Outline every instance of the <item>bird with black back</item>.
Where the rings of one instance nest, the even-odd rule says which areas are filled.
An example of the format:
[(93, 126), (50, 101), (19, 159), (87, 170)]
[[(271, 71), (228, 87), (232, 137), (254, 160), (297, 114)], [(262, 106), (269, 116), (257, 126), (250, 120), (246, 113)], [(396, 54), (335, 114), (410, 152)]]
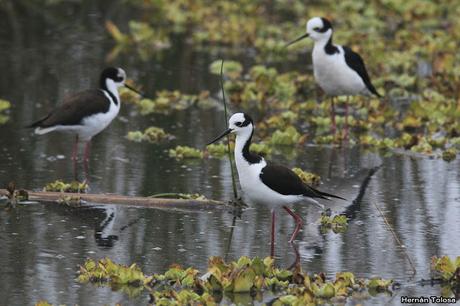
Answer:
[(381, 97), (373, 85), (371, 81), (363, 60), (361, 56), (346, 46), (336, 45), (332, 41), (333, 33), (333, 28), (331, 23), (328, 19), (321, 17), (314, 17), (309, 20), (306, 25), (306, 33), (286, 45), (288, 46), (293, 44), (308, 37), (314, 41), (314, 45), (312, 53), (312, 57), (314, 76), (316, 82), (331, 100), (331, 131), (334, 136), (336, 132), (335, 107), (334, 98), (338, 96), (346, 96), (345, 109), (345, 120), (344, 139), (348, 139), (349, 130), (348, 121), (349, 110), (348, 109), (349, 96), (360, 95)]
[(119, 87), (124, 86), (140, 95), (143, 95), (132, 87), (125, 83), (126, 79), (126, 74), (124, 70), (120, 68), (108, 67), (103, 70), (99, 79), (99, 88), (82, 91), (66, 97), (57, 107), (52, 110), (44, 117), (28, 126), (30, 128), (35, 128), (35, 133), (40, 135), (52, 132), (66, 132), (75, 135), (75, 141), (72, 156), (76, 176), (76, 166), (78, 145), (80, 141), (86, 143), (84, 153), (84, 162), (85, 170), (88, 171), (88, 163), (90, 151), (90, 143), (92, 138), (106, 128), (119, 113), (121, 101), (118, 90)]
[(328, 193), (320, 191), (306, 184), (291, 170), (284, 166), (267, 161), (262, 157), (250, 151), (251, 144), (255, 126), (251, 117), (245, 113), (234, 113), (229, 120), (228, 129), (208, 144), (208, 145), (216, 142), (228, 134), (233, 133), (236, 135), (234, 154), (240, 185), (243, 192), (243, 199), (250, 203), (263, 205), (271, 209), (271, 256), (274, 257), (275, 229), (275, 208), (282, 207), (294, 220), (296, 225), (289, 241), (292, 243), (296, 238), (303, 224), (302, 218), (291, 210), (288, 206), (297, 203), (303, 202), (322, 206), (318, 201), (319, 199), (326, 200), (333, 198), (345, 200), (344, 198)]

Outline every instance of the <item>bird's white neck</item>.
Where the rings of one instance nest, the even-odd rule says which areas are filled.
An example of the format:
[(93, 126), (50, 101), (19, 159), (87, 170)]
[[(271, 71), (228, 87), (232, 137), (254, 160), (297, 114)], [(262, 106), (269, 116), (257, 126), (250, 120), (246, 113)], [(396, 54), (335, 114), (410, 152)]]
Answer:
[(116, 101), (112, 101), (117, 105), (119, 105), (120, 100), (118, 90), (118, 86), (113, 80), (108, 78), (105, 82), (106, 88), (105, 90), (109, 92), (112, 96), (113, 99), (114, 97)]
[(314, 49), (319, 49), (324, 50), (325, 46), (329, 43), (333, 45), (332, 41), (332, 37), (330, 36), (327, 36), (323, 37), (314, 41)]

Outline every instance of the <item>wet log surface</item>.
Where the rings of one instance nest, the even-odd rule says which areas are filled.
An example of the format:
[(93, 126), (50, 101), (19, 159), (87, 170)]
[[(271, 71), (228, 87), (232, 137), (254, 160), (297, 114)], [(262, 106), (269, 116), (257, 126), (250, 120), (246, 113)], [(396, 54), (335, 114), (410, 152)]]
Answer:
[[(230, 206), (223, 202), (214, 200), (190, 199), (182, 199), (160, 198), (129, 196), (114, 194), (108, 194), (104, 193), (100, 194), (55, 192), (35, 192), (26, 190), (29, 196), (29, 201), (52, 202), (57, 203), (64, 198), (69, 197), (79, 197), (83, 201), (90, 204), (113, 204), (129, 206), (134, 206), (158, 208), (183, 208), (218, 209), (227, 208)], [(5, 189), (0, 189), (0, 196), (8, 196), (9, 192)]]

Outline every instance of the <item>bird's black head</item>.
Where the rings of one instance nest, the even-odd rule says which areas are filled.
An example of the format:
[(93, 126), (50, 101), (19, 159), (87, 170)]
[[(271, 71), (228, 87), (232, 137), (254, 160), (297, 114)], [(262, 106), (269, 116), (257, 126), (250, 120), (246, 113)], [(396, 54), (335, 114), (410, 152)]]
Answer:
[(119, 86), (124, 85), (124, 83), (126, 79), (126, 74), (124, 70), (120, 68), (110, 67), (108, 67), (103, 70), (100, 77), (100, 87), (105, 89), (106, 85), (106, 81), (108, 80), (112, 80), (113, 82)]
[(332, 26), (331, 22), (327, 19), (323, 17), (314, 17), (307, 21), (306, 28), (306, 33), (297, 38), (290, 42), (286, 46), (291, 45), (308, 37), (309, 37), (314, 41), (328, 41), (332, 36)]
[(254, 128), (254, 124), (252, 118), (248, 114), (244, 113), (236, 113), (231, 116), (229, 120), (228, 129), (208, 144), (212, 144), (230, 133), (234, 133), (237, 135), (244, 135), (248, 138), (252, 137), (252, 135)]
[[(140, 95), (141, 96), (145, 96), (140, 92), (136, 89), (129, 85), (125, 83), (126, 79), (126, 74), (124, 70), (120, 68), (110, 67), (106, 68), (105, 68), (101, 74), (100, 79), (100, 88), (106, 90), (114, 84), (117, 88), (121, 86), (124, 86), (134, 92)], [(112, 81), (110, 82), (108, 83), (108, 81)], [(112, 83), (112, 85), (108, 84)]]
[(333, 29), (331, 22), (327, 19), (323, 17), (320, 17), (323, 23), (323, 27), (317, 30), (318, 32), (323, 33), (324, 33), (330, 29)]

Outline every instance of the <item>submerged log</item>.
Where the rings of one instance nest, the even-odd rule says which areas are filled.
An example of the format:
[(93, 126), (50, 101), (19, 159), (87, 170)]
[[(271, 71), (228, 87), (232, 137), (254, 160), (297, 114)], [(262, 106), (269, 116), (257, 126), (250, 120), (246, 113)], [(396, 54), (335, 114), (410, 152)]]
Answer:
[[(45, 191), (36, 192), (27, 190), (29, 200), (33, 201), (48, 202), (52, 202), (57, 203), (65, 197), (78, 197), (83, 201), (94, 204), (112, 204), (130, 206), (134, 206), (158, 208), (196, 208), (205, 209), (226, 208), (230, 207), (226, 203), (214, 200), (190, 199), (182, 199), (160, 198), (128, 196), (113, 194), (99, 194), (77, 193), (55, 192), (43, 192)], [(5, 189), (0, 189), (0, 196), (8, 196), (9, 192)]]

